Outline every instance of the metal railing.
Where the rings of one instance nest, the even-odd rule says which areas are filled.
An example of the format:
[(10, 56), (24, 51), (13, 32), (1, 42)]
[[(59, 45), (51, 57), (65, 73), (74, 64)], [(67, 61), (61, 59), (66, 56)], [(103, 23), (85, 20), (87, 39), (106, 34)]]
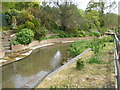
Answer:
[(118, 88), (116, 89), (120, 90), (120, 41), (117, 35), (115, 33), (115, 40), (114, 41), (115, 45), (114, 54), (114, 58), (115, 62), (114, 60), (115, 64), (115, 77), (116, 75), (115, 82), (115, 88)]

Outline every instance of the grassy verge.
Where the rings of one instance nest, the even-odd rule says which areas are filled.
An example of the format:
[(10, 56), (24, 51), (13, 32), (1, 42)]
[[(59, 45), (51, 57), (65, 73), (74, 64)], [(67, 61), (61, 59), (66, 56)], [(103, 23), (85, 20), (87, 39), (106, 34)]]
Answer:
[(89, 63), (90, 59), (95, 55), (93, 51), (91, 51), (85, 54), (81, 57), (80, 57), (84, 62), (85, 64), (83, 69), (79, 70), (76, 69), (76, 62), (71, 65), (58, 73), (52, 77), (50, 78), (46, 78), (43, 82), (38, 85), (38, 88), (65, 88), (69, 87), (74, 88), (113, 88), (114, 86), (114, 67), (113, 54), (113, 50), (114, 46), (113, 42), (107, 42), (105, 46), (98, 55), (99, 56), (99, 60), (103, 63), (93, 62), (95, 63)]

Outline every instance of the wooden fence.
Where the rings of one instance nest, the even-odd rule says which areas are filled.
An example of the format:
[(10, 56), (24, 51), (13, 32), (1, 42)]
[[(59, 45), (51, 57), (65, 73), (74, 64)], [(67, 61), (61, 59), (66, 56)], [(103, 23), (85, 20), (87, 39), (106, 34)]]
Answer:
[(115, 34), (115, 41), (114, 39), (115, 46), (114, 53), (115, 67), (115, 88), (118, 88), (116, 89), (120, 90), (120, 41), (118, 35)]

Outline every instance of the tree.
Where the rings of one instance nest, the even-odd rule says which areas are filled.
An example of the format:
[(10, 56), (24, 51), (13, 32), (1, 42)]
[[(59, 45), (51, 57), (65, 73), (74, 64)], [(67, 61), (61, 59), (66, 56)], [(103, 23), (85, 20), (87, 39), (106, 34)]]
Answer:
[(107, 13), (107, 15), (106, 13), (104, 17), (105, 23), (105, 27), (109, 27), (111, 29), (115, 29), (116, 27), (117, 25), (118, 27), (118, 15), (113, 13)]
[(22, 10), (18, 16), (17, 15), (17, 19), (18, 25), (25, 24), (27, 20), (30, 21), (35, 17), (29, 12), (25, 10)]
[[(79, 16), (81, 14), (79, 14), (77, 6), (72, 2), (68, 1), (63, 1), (62, 3), (59, 1), (55, 2), (53, 2), (54, 4), (52, 10), (53, 10), (52, 14), (54, 19), (53, 21), (59, 26), (61, 30), (69, 32), (71, 32), (71, 30), (73, 30), (77, 28), (78, 28)], [(50, 7), (50, 3), (48, 4), (44, 3), (44, 7), (46, 7), (45, 10), (47, 10), (47, 7)]]
[(99, 12), (99, 17), (100, 25), (102, 28), (105, 24), (104, 18), (103, 18), (105, 14), (105, 12), (104, 14), (105, 10), (109, 12), (109, 13), (116, 8), (116, 3), (114, 0), (112, 3), (108, 1), (104, 0), (100, 1), (101, 2), (96, 2), (93, 0), (91, 0), (88, 4), (87, 9), (86, 7), (86, 12), (88, 12), (92, 10), (98, 10)]
[(89, 29), (95, 29), (100, 27), (99, 16), (99, 12), (95, 10), (90, 10), (92, 11), (87, 12), (85, 16), (86, 19), (89, 25)]
[(15, 2), (2, 2), (2, 8), (5, 8), (1, 11), (4, 12), (9, 12), (10, 9), (14, 9), (15, 7)]

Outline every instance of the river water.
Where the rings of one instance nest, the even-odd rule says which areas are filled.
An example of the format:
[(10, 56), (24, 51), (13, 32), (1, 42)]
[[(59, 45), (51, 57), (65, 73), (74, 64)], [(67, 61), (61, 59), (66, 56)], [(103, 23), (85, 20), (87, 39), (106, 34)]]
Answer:
[(31, 88), (33, 87), (40, 81), (49, 73), (60, 66), (61, 61), (65, 58), (68, 58), (67, 54), (66, 54), (68, 46), (70, 45), (68, 44), (54, 44), (54, 45), (41, 48), (34, 50), (31, 55), (25, 58), (24, 59), (14, 63), (10, 64), (7, 65), (2, 67), (2, 87), (5, 88), (22, 88), (27, 87)]

